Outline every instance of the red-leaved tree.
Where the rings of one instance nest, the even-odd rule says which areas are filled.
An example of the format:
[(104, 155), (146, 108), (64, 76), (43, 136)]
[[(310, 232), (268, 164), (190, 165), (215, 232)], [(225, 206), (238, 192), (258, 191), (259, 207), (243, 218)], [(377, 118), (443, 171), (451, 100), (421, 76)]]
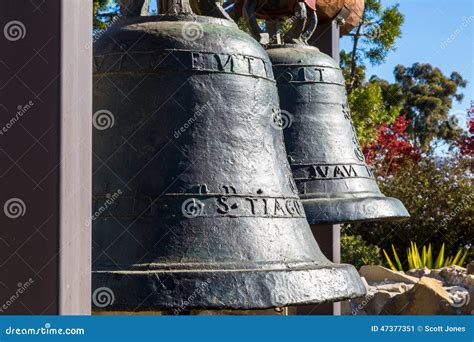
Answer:
[(408, 160), (415, 161), (419, 160), (421, 156), (419, 150), (410, 142), (407, 131), (407, 127), (411, 123), (406, 119), (405, 115), (400, 115), (393, 124), (383, 125), (378, 129), (377, 136), (377, 140), (364, 148), (364, 155), (365, 153), (367, 163), (371, 165), (378, 164), (388, 174), (392, 173)]
[(460, 151), (460, 153), (465, 156), (473, 156), (474, 154), (474, 101), (472, 101), (471, 106), (467, 113), (468, 121), (467, 125), (468, 131), (467, 135), (462, 136), (460, 140), (459, 139), (458, 144)]

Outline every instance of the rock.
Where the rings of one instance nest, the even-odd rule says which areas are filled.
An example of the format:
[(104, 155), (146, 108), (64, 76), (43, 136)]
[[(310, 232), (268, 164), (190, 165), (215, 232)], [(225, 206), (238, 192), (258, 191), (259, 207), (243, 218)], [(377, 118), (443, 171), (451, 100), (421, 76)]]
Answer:
[[(385, 304), (389, 300), (393, 297), (402, 293), (406, 291), (408, 285), (404, 283), (394, 283), (392, 284), (381, 284), (374, 286), (369, 286), (365, 297), (359, 298), (352, 300), (352, 315), (359, 315), (363, 312), (369, 315), (378, 315)], [(408, 286), (414, 286), (413, 284)]]
[(454, 265), (454, 266), (445, 267), (441, 268), (439, 274), (444, 280), (447, 285), (452, 286), (457, 286), (463, 283), (464, 279), (466, 276), (466, 269), (462, 267)]
[(440, 275), (440, 270), (431, 270), (431, 272), (427, 275), (426, 276), (430, 278), (435, 279), (441, 282), (441, 283), (445, 283), (445, 282), (444, 278)]
[(438, 281), (428, 277), (422, 277), (420, 280), (411, 290), (390, 299), (381, 310), (380, 314), (387, 315), (443, 315), (456, 313), (454, 309), (451, 305), (452, 301), (448, 293)]
[(402, 272), (396, 272), (381, 266), (373, 265), (365, 265), (360, 268), (359, 272), (361, 276), (365, 277), (369, 284), (375, 283), (386, 282), (402, 282), (410, 284), (416, 284), (419, 280), (418, 278), (407, 275)]
[(361, 277), (361, 279), (365, 287), (367, 292), (368, 292), (370, 287), (366, 279), (364, 278), (366, 277)]
[(474, 287), (472, 287), (469, 289), (468, 296), (469, 294), (468, 301), (462, 308), (462, 313), (466, 315), (474, 315)]
[(464, 287), (458, 286), (445, 287), (448, 292), (452, 302), (451, 305), (453, 307), (457, 314), (463, 314), (473, 311), (474, 307), (471, 302), (471, 295), (473, 291), (470, 291)]
[(364, 311), (366, 311), (368, 315), (379, 315), (382, 309), (389, 300), (394, 297), (400, 294), (399, 293), (386, 291), (382, 290), (380, 290), (376, 292), (368, 295), (368, 299), (367, 303), (364, 308)]
[(406, 272), (404, 272), (408, 275), (420, 278), (424, 276), (428, 276), (431, 272), (431, 270), (426, 267), (418, 269), (413, 269)]
[(474, 275), (472, 274), (468, 274), (464, 279), (462, 285), (464, 287), (468, 289), (474, 288)]
[(474, 261), (471, 261), (467, 266), (466, 271), (468, 275), (470, 274), (474, 274)]
[(403, 283), (392, 283), (390, 284), (385, 284), (375, 285), (376, 290), (379, 291), (385, 291), (399, 293), (403, 293), (407, 291), (407, 284)]

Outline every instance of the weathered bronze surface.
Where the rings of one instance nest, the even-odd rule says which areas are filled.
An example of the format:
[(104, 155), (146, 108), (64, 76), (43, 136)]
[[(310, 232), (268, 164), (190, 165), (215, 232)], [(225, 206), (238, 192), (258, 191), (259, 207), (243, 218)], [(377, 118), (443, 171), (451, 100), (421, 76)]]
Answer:
[(113, 115), (113, 124), (94, 130), (93, 212), (99, 213), (93, 221), (93, 289), (109, 288), (115, 299), (105, 307), (94, 303), (96, 310), (207, 309), (256, 309), (339, 300), (364, 295), (365, 289), (354, 267), (332, 263), (324, 257), (312, 235), (287, 161), (282, 131), (275, 128), (274, 120), (279, 114), (278, 96), (270, 62), (263, 48), (229, 20), (194, 15), (182, 8), (178, 14), (124, 19), (104, 34), (96, 44), (94, 54), (94, 112), (107, 111)]
[(313, 224), (337, 223), (361, 221), (402, 219), (410, 216), (400, 201), (394, 198), (386, 197), (380, 192), (370, 168), (366, 165), (352, 121), (348, 105), (343, 75), (337, 63), (330, 57), (320, 52), (317, 48), (303, 44), (269, 45), (267, 51), (272, 62), (279, 93), (281, 110), (286, 117), (287, 126), (284, 130), (285, 142), (289, 161), (309, 222)]

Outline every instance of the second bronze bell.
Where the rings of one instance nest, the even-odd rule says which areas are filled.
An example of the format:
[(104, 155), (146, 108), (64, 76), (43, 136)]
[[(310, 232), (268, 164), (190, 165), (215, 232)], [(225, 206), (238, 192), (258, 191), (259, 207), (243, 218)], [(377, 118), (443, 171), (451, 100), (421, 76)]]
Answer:
[(285, 141), (289, 162), (310, 223), (314, 224), (337, 223), (361, 221), (402, 219), (410, 216), (402, 203), (397, 199), (384, 196), (379, 189), (371, 169), (366, 165), (352, 121), (346, 95), (345, 83), (341, 70), (334, 60), (313, 47), (301, 45), (272, 46), (268, 50), (278, 85), (282, 115), (287, 117), (288, 126), (284, 130)]
[[(316, 48), (308, 45), (305, 41), (314, 33), (317, 21), (315, 10), (301, 2), (296, 5), (293, 26), (284, 37), (285, 44), (271, 44), (266, 46), (273, 68), (278, 89), (281, 111), (276, 120), (284, 123), (284, 137), (289, 163), (310, 224), (332, 224), (350, 222), (380, 220), (395, 220), (407, 218), (409, 215), (403, 204), (397, 199), (384, 196), (380, 191), (371, 170), (366, 163), (359, 144), (349, 109), (343, 74), (336, 61)], [(255, 9), (248, 5), (246, 15), (250, 27), (257, 27), (253, 32), (256, 39), (261, 40), (255, 14), (248, 13)], [(267, 28), (275, 30), (269, 34), (275, 39), (279, 32), (279, 23), (275, 20), (267, 24)]]

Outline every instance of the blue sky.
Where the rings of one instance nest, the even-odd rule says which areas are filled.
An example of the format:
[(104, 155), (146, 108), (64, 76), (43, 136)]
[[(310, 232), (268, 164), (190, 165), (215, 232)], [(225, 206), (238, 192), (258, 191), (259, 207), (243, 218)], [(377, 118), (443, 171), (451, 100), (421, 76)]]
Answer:
[[(374, 74), (389, 81), (394, 81), (393, 72), (394, 67), (398, 64), (409, 66), (416, 62), (426, 62), (438, 67), (447, 75), (454, 71), (459, 72), (468, 82), (468, 86), (460, 91), (466, 96), (461, 103), (454, 102), (451, 113), (456, 115), (460, 120), (459, 124), (465, 127), (465, 112), (470, 105), (470, 101), (474, 99), (474, 0), (382, 0), (384, 7), (399, 4), (400, 10), (405, 16), (405, 21), (402, 27), (402, 36), (396, 43), (396, 50), (390, 53), (385, 63), (378, 66), (368, 66), (367, 75), (369, 77)], [(341, 47), (347, 49), (351, 46), (351, 37), (344, 37), (341, 41)]]

